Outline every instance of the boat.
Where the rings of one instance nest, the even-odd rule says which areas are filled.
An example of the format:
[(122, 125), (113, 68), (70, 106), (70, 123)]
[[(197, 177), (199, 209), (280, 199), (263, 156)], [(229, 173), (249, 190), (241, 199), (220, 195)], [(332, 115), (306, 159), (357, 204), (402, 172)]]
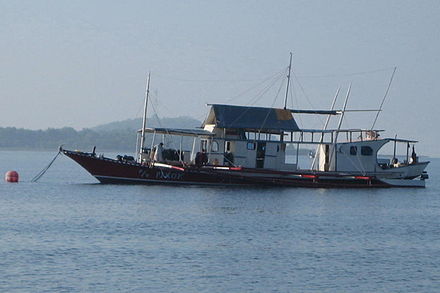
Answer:
[[(138, 132), (136, 156), (119, 156), (115, 159), (96, 154), (95, 148), (92, 152), (84, 152), (65, 149), (60, 147), (61, 152), (79, 164), (100, 182), (110, 184), (151, 184), (184, 185), (251, 186), (269, 186), (323, 188), (376, 188), (399, 187), (424, 187), (428, 175), (425, 170), (430, 161), (421, 161), (414, 148), (417, 141), (394, 137), (388, 138), (380, 137), (383, 130), (370, 128), (362, 129), (342, 129), (341, 125), (346, 109), (350, 88), (347, 93), (342, 110), (335, 110), (334, 105), (340, 90), (335, 95), (331, 110), (310, 110), (290, 109), (286, 108), (288, 87), (286, 91), (286, 100), (283, 108), (219, 104), (209, 104), (209, 113), (200, 128), (190, 129), (166, 128), (147, 128), (146, 124), (150, 79), (150, 74), (147, 82), (142, 127)], [(327, 119), (322, 129), (300, 129), (294, 117), (301, 114), (310, 115), (324, 115)], [(301, 168), (298, 161), (303, 146), (314, 146), (312, 165), (307, 168)], [(386, 144), (392, 144), (394, 151), (393, 156), (385, 159), (379, 156), (379, 152)], [(396, 154), (396, 144), (405, 144), (407, 155), (399, 158)], [(338, 127), (334, 129), (327, 129), (329, 120), (339, 115)], [(174, 146), (178, 141), (178, 147), (170, 147), (166, 145), (165, 137), (174, 137)], [(146, 146), (146, 135), (152, 136), (151, 145)], [(291, 65), (290, 61), (288, 79), (289, 85)], [(295, 158), (289, 161), (286, 157)]]

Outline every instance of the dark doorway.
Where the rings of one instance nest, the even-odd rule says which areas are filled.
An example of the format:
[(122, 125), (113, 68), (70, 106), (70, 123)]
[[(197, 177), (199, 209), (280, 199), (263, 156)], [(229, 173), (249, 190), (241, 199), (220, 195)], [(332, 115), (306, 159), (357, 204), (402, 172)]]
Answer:
[(325, 158), (324, 171), (329, 171), (329, 145), (325, 145)]
[(258, 142), (257, 145), (256, 163), (256, 168), (264, 168), (264, 163), (266, 146), (266, 142)]

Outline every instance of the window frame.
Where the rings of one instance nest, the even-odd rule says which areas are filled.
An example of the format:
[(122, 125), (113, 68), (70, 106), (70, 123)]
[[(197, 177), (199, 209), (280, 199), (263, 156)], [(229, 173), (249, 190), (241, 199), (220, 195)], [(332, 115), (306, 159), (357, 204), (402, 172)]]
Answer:
[(350, 146), (350, 150), (349, 151), (350, 155), (355, 156), (357, 155), (357, 146)]
[(247, 146), (246, 144), (247, 150), (255, 150), (256, 146), (256, 143), (254, 142), (247, 142)]
[(372, 156), (374, 152), (372, 148), (369, 146), (361, 146), (361, 155), (364, 156)]
[(213, 140), (211, 143), (211, 152), (219, 152), (219, 145), (217, 141)]

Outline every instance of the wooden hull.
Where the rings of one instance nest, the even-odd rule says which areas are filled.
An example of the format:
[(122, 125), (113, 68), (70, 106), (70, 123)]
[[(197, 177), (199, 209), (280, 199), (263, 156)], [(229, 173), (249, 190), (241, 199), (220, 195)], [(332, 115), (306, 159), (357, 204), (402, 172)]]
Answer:
[(398, 187), (424, 187), (424, 180), (383, 180), (370, 176), (361, 176), (354, 174), (345, 174), (326, 172), (317, 172), (307, 171), (295, 172), (235, 167), (204, 166), (199, 168), (194, 166), (188, 167), (182, 167), (163, 164), (156, 164), (152, 166), (143, 165), (133, 161), (122, 161), (96, 156), (94, 154), (61, 149), (61, 151), (79, 164), (102, 183), (119, 184), (156, 184), (183, 185), (187, 184), (196, 185), (214, 185), (223, 186), (246, 185), (257, 185), (288, 187), (333, 188), (375, 188)]

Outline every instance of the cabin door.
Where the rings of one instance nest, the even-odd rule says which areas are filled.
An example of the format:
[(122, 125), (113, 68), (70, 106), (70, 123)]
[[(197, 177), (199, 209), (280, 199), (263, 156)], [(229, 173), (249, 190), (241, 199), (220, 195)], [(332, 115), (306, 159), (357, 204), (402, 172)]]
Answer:
[(329, 171), (329, 145), (325, 145), (325, 154), (324, 167), (324, 171)]
[(327, 144), (323, 145), (320, 145), (319, 150), (319, 158), (318, 156), (319, 162), (319, 170), (322, 171), (329, 171), (330, 155), (330, 146)]
[(266, 142), (257, 142), (257, 146), (256, 161), (256, 168), (264, 168), (264, 163), (266, 148)]

